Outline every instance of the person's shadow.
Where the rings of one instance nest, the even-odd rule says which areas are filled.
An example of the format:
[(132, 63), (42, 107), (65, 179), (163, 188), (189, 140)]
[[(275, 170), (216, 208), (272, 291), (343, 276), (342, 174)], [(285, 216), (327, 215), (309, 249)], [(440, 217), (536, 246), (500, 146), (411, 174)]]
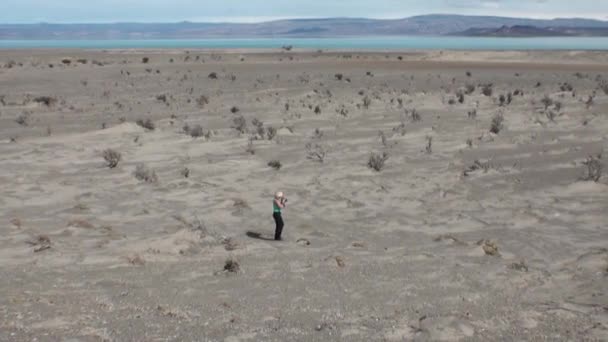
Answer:
[(271, 238), (263, 237), (261, 233), (251, 231), (247, 231), (246, 234), (249, 237), (255, 239), (263, 240), (268, 241), (274, 241), (274, 238)]

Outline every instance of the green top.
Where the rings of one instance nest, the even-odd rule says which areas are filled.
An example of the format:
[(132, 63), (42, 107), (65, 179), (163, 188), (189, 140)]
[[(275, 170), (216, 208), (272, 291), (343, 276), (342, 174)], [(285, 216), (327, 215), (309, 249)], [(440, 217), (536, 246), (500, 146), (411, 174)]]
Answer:
[(281, 209), (277, 204), (275, 200), (273, 200), (273, 213), (281, 213)]

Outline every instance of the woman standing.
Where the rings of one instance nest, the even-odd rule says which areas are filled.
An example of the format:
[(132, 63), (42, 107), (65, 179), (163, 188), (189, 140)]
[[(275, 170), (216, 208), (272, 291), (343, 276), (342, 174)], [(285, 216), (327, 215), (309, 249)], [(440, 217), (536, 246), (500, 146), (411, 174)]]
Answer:
[(286, 207), (287, 200), (284, 196), (283, 192), (278, 191), (280, 192), (276, 192), (273, 202), (273, 216), (276, 226), (275, 231), (275, 235), (274, 240), (282, 240), (281, 235), (284, 224), (281, 213), (282, 213), (282, 209)]

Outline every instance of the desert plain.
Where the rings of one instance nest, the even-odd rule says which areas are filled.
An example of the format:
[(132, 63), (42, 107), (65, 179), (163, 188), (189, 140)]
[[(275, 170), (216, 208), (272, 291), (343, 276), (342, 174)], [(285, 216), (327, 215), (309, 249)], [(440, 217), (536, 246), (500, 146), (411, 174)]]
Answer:
[[(346, 51), (266, 50), (0, 50), (0, 341), (608, 341), (608, 179), (605, 163), (608, 144), (608, 53), (588, 51), (416, 51), (368, 52)], [(272, 196), (277, 189), (286, 193), (284, 241), (273, 241)]]

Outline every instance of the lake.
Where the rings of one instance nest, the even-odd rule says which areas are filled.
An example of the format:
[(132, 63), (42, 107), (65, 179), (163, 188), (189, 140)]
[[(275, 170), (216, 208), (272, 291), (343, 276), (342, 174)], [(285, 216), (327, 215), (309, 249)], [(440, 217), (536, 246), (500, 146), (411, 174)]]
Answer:
[(197, 39), (111, 40), (0, 40), (0, 49), (61, 48), (110, 49), (145, 48), (165, 48), (169, 49), (182, 48), (216, 48), (220, 49), (243, 48), (279, 48), (285, 45), (291, 45), (297, 49), (372, 50), (442, 49), (471, 50), (608, 50), (608, 37), (555, 37), (521, 38), (471, 37), (420, 36), (398, 36), (393, 37), (359, 37), (329, 38), (227, 38)]

